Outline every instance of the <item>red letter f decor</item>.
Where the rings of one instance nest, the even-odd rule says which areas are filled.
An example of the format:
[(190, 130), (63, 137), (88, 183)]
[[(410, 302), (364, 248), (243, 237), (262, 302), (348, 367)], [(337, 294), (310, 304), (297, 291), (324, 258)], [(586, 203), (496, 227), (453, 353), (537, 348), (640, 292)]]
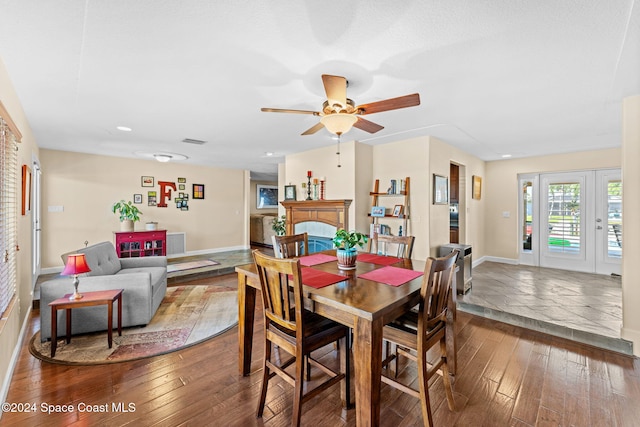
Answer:
[(158, 201), (157, 207), (167, 207), (166, 199), (171, 200), (171, 189), (176, 190), (176, 184), (173, 182), (158, 181), (158, 185), (160, 186), (159, 203)]

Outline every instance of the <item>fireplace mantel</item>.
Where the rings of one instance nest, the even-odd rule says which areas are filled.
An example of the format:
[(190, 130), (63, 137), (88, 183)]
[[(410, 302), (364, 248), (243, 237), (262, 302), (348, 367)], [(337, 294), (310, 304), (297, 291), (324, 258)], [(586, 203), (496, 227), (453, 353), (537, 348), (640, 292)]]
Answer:
[(349, 199), (342, 199), (340, 200), (323, 200), (301, 201), (282, 201), (281, 203), (286, 211), (286, 233), (289, 235), (294, 234), (295, 226), (298, 223), (310, 221), (311, 222), (322, 222), (334, 226), (338, 229), (343, 228), (347, 230), (349, 224), (348, 217), (349, 207), (352, 201)]

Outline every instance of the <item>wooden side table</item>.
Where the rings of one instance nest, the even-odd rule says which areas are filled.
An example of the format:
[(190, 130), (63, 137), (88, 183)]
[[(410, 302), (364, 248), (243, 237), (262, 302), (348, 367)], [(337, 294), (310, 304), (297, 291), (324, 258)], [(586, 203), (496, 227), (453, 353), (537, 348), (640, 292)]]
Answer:
[(113, 310), (113, 302), (117, 300), (118, 313), (117, 325), (118, 323), (118, 335), (122, 336), (122, 297), (123, 289), (110, 290), (89, 292), (83, 293), (83, 298), (76, 300), (70, 300), (69, 297), (73, 294), (68, 294), (49, 303), (51, 310), (51, 358), (55, 357), (55, 353), (57, 348), (57, 310), (62, 309), (66, 310), (66, 344), (70, 343), (71, 337), (71, 327), (72, 309), (77, 308), (102, 305), (107, 305), (108, 317), (108, 347), (112, 348)]

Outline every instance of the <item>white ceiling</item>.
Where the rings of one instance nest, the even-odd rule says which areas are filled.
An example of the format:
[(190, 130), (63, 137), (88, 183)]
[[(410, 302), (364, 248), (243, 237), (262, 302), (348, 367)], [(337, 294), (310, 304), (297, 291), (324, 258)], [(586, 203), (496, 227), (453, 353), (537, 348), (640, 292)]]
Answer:
[[(430, 134), (488, 161), (507, 154), (517, 157), (615, 147), (621, 145), (621, 102), (624, 97), (640, 94), (640, 5), (635, 0), (485, 0), (321, 1), (177, 0), (0, 0), (0, 57), (4, 61), (40, 147), (61, 150), (126, 157), (150, 156), (154, 153), (179, 153), (189, 157), (181, 163), (248, 169), (257, 174), (274, 174), (284, 155), (335, 143), (325, 129), (311, 136), (299, 136), (319, 120), (311, 115), (262, 113), (259, 107), (292, 108), (319, 111), (325, 98), (320, 74), (344, 75), (349, 80), (348, 95), (357, 105), (418, 92), (423, 103), (416, 107), (368, 115), (367, 119), (386, 127), (375, 135), (353, 128), (342, 140), (376, 144)], [(180, 142), (186, 138), (208, 141), (202, 146)], [(116, 126), (129, 126), (133, 132), (118, 132)]]

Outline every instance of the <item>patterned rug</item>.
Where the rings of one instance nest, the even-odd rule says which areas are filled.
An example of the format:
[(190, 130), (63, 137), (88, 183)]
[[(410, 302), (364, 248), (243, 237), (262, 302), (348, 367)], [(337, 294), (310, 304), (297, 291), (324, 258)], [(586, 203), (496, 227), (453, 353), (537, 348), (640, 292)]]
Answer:
[(143, 327), (123, 328), (122, 336), (118, 336), (117, 330), (113, 332), (113, 344), (111, 349), (107, 348), (107, 331), (96, 333), (72, 336), (70, 344), (66, 344), (64, 337), (58, 341), (55, 359), (50, 357), (51, 343), (47, 341), (41, 344), (39, 331), (32, 338), (29, 345), (31, 354), (44, 361), (63, 364), (84, 365), (114, 363), (155, 356), (178, 350), (212, 338), (237, 325), (238, 317), (237, 291), (230, 287), (202, 286), (187, 286), (169, 287), (162, 302), (150, 323)]
[(172, 264), (167, 265), (167, 272), (169, 273), (173, 272), (193, 269), (219, 265), (220, 263), (214, 260), (209, 259), (199, 260), (187, 262)]

